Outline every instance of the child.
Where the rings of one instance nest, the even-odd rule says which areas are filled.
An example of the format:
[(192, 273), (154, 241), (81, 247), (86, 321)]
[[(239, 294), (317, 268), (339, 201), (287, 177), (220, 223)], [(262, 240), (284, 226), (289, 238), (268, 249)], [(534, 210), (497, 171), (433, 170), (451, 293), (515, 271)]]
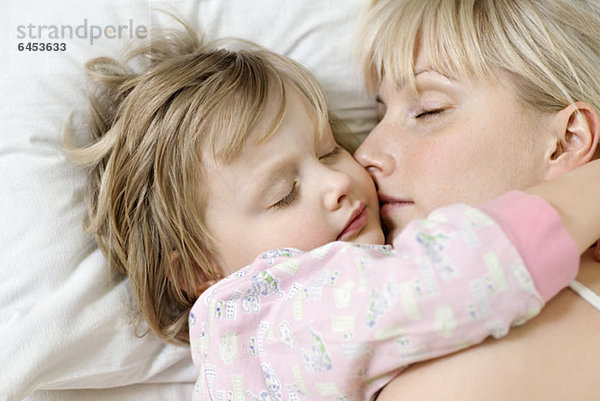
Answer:
[[(541, 199), (515, 191), (478, 209), (461, 204), (438, 210), (427, 219), (414, 222), (387, 247), (380, 225), (376, 192), (370, 177), (333, 138), (323, 93), (308, 72), (290, 60), (261, 49), (229, 51), (202, 44), (191, 31), (157, 40), (134, 51), (131, 56), (147, 56), (150, 64), (137, 73), (113, 59), (99, 58), (88, 63), (89, 74), (103, 86), (93, 102), (95, 143), (73, 154), (90, 167), (89, 224), (114, 269), (128, 276), (143, 315), (152, 330), (166, 341), (182, 343), (189, 340), (194, 360), (201, 370), (194, 397), (198, 399), (367, 399), (404, 366), (478, 343), (490, 334), (498, 337), (536, 314), (546, 301), (575, 278), (579, 256), (556, 211)], [(532, 251), (541, 246), (548, 250), (542, 259)], [(576, 242), (580, 249), (590, 245), (592, 238)]]

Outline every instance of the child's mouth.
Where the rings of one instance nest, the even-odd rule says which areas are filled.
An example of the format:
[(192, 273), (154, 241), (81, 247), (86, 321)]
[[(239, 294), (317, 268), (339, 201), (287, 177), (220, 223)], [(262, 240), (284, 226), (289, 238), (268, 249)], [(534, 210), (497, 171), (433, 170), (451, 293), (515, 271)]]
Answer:
[(362, 230), (366, 224), (368, 220), (368, 210), (364, 204), (358, 208), (354, 211), (345, 227), (335, 240), (346, 240)]

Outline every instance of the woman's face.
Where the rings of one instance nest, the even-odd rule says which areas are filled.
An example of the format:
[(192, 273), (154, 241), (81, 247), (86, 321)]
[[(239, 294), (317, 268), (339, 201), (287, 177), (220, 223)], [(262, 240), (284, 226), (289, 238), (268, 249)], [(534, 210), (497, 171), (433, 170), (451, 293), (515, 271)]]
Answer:
[(382, 119), (355, 153), (356, 159), (369, 171), (376, 183), (381, 204), (381, 216), (392, 239), (412, 219), (424, 217), (435, 208), (458, 202), (466, 202), (477, 205), (511, 189), (522, 189), (544, 180), (544, 160), (549, 157), (545, 142), (550, 141), (550, 121), (552, 116), (535, 111), (519, 102), (513, 94), (512, 83), (507, 73), (498, 72), (495, 80), (470, 80), (464, 77), (455, 77), (433, 70), (425, 58), (417, 58), (415, 77), (416, 92), (408, 86), (401, 87), (385, 79), (379, 89), (379, 99)]

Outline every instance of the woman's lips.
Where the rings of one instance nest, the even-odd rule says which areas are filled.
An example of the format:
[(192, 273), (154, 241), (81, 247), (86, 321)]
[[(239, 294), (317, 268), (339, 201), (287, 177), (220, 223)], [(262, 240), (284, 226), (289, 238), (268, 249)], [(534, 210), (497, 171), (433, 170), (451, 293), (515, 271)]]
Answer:
[(380, 216), (383, 218), (398, 209), (403, 208), (414, 205), (414, 202), (408, 199), (401, 199), (393, 198), (385, 196), (379, 196), (380, 204)]
[(345, 227), (335, 240), (346, 240), (350, 238), (362, 230), (367, 223), (368, 219), (368, 211), (365, 205), (361, 205), (360, 207), (355, 210), (352, 214)]

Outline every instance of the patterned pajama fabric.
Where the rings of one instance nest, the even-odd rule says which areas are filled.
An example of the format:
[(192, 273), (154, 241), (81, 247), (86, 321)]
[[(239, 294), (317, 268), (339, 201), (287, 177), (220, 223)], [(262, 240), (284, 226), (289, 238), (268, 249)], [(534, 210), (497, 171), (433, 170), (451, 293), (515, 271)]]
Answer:
[[(388, 246), (333, 242), (308, 252), (292, 249), (277, 249), (262, 254), (254, 262), (219, 282), (203, 293), (194, 306), (189, 319), (192, 356), (200, 371), (193, 396), (193, 400), (366, 400), (409, 364), (450, 353), (478, 343), (490, 335), (500, 339), (512, 326), (521, 324), (537, 314), (546, 300), (571, 281), (577, 270), (578, 256), (555, 211), (541, 199), (518, 193), (513, 194), (485, 209), (456, 205), (436, 210), (427, 219), (414, 221)], [(530, 255), (543, 248), (547, 254), (544, 258), (522, 257), (521, 252)], [(550, 277), (555, 270), (563, 271), (560, 283)], [(537, 226), (533, 235), (525, 228), (528, 224)], [(514, 216), (515, 204), (522, 215)], [(555, 267), (548, 260), (557, 260)]]

